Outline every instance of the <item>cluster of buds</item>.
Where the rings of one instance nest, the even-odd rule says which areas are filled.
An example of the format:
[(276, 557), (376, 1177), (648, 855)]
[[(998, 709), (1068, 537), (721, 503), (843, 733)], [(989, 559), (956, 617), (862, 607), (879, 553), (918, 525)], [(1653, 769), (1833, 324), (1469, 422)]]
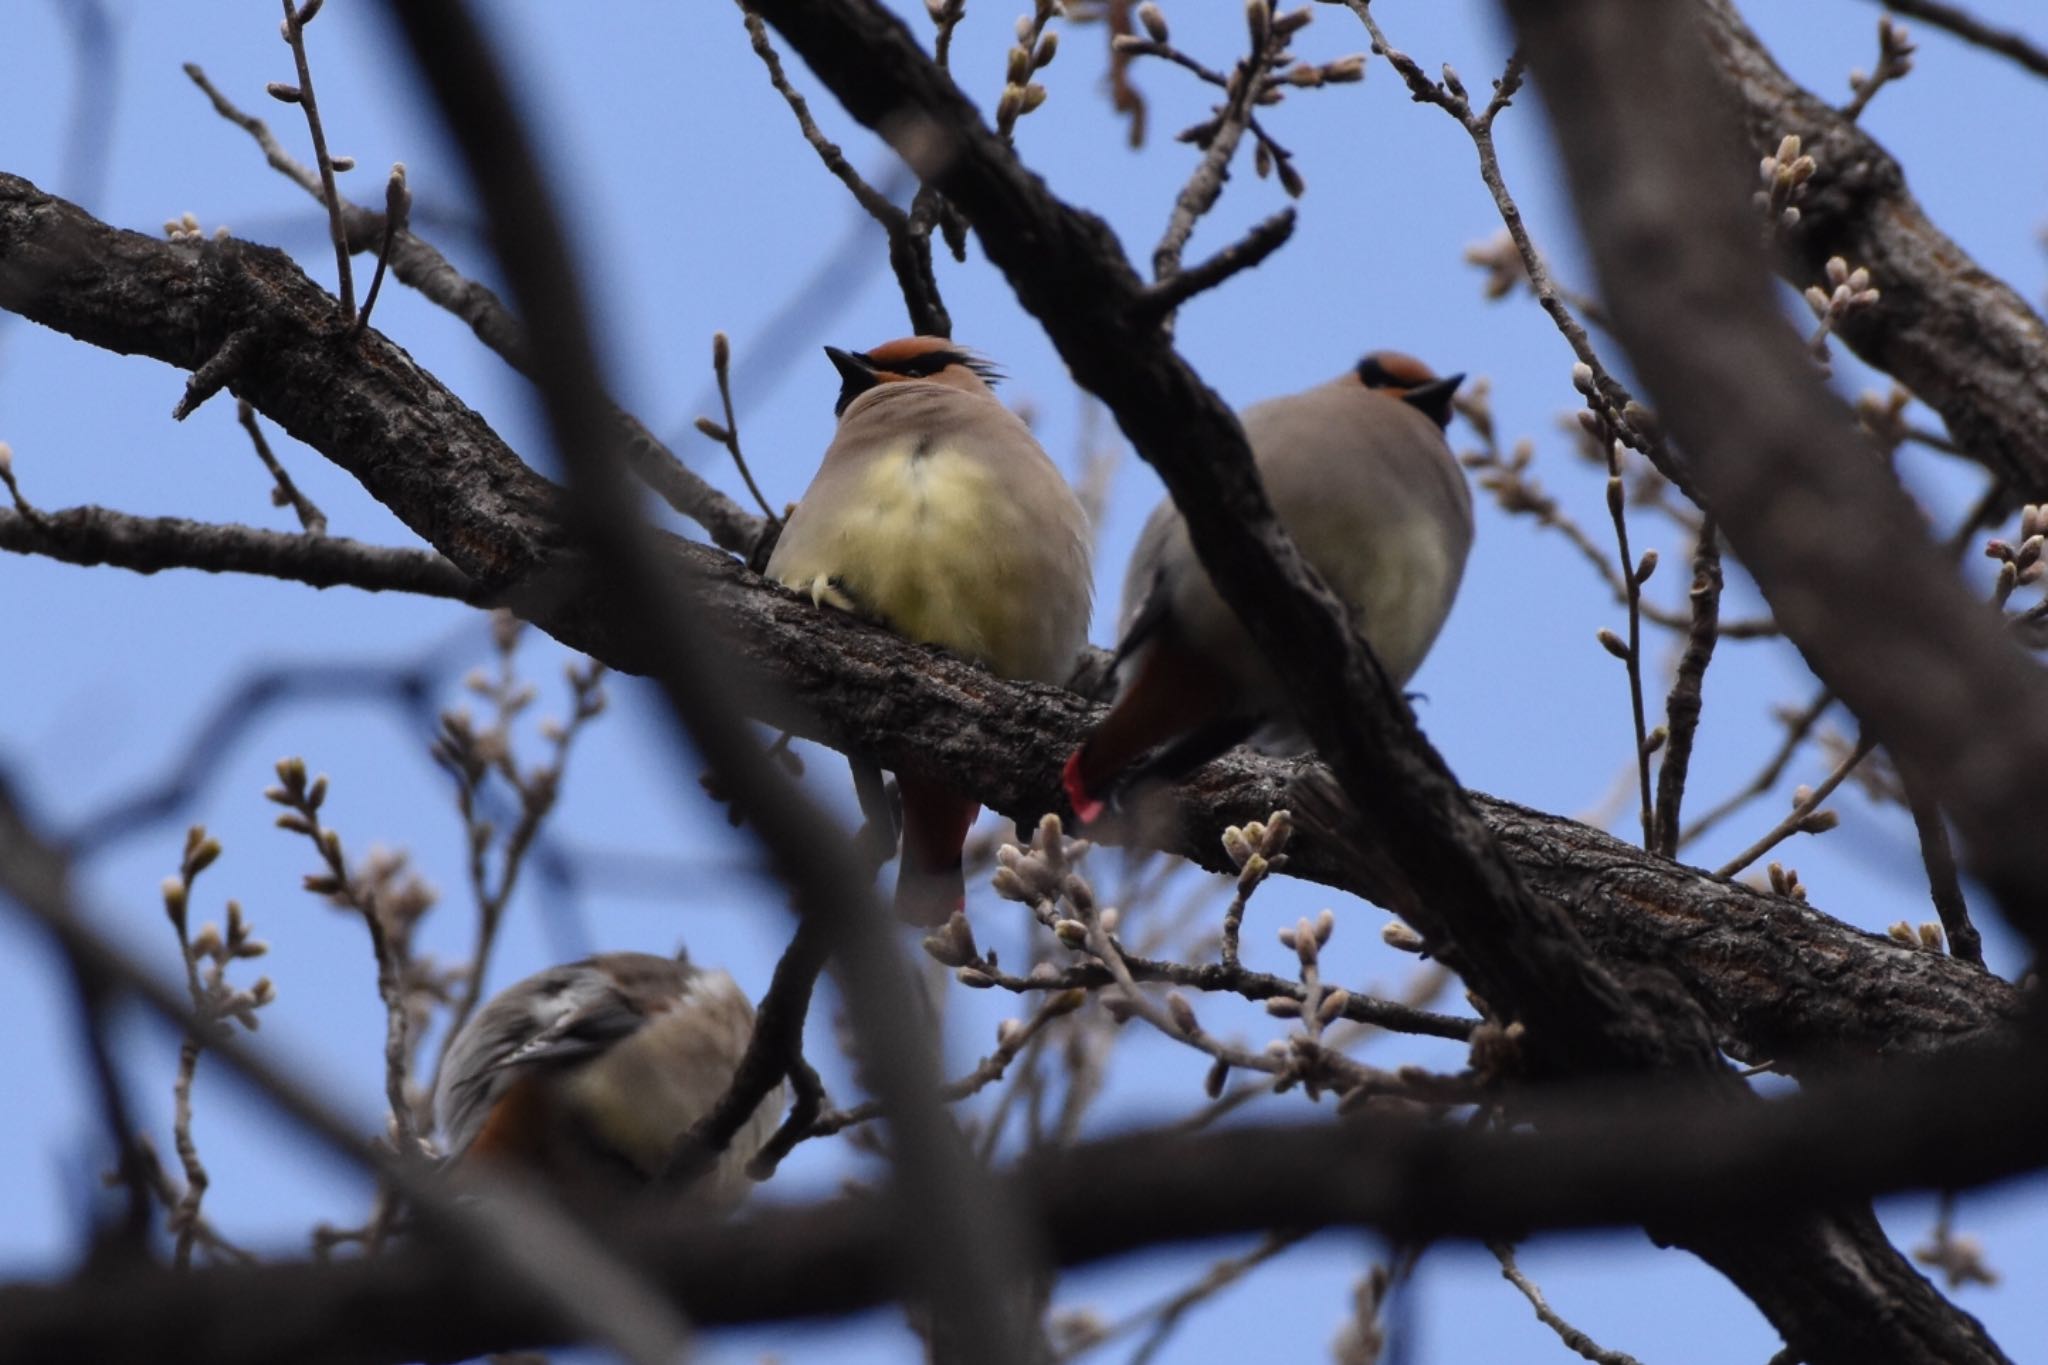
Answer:
[(1843, 111), (1844, 118), (1855, 120), (1874, 96), (1885, 84), (1909, 74), (1912, 69), (1912, 57), (1916, 50), (1908, 29), (1894, 23), (1888, 15), (1879, 20), (1879, 57), (1874, 70), (1867, 73), (1860, 69), (1852, 70), (1849, 77), (1852, 99)]
[(1273, 812), (1265, 822), (1254, 821), (1245, 826), (1228, 826), (1221, 837), (1226, 854), (1239, 870), (1238, 887), (1240, 895), (1246, 895), (1272, 873), (1285, 867), (1287, 859), (1284, 851), (1294, 830), (1291, 812), (1284, 809)]
[(1800, 211), (1796, 204), (1804, 195), (1806, 186), (1817, 171), (1817, 160), (1801, 151), (1801, 139), (1795, 135), (1787, 135), (1782, 140), (1776, 152), (1763, 158), (1759, 167), (1763, 188), (1755, 193), (1754, 200), (1766, 218), (1768, 230), (1793, 228), (1800, 220)]
[[(1792, 832), (1817, 835), (1828, 832), (1839, 824), (1839, 815), (1832, 809), (1808, 810), (1798, 821)], [(1795, 787), (1790, 801), (1795, 811), (1803, 809), (1815, 800), (1814, 790), (1810, 785), (1802, 784)]]
[(1877, 302), (1882, 291), (1872, 286), (1869, 271), (1863, 267), (1851, 268), (1842, 256), (1834, 256), (1828, 260), (1825, 267), (1828, 287), (1808, 286), (1803, 296), (1815, 315), (1818, 325), (1808, 345), (1817, 359), (1824, 364), (1830, 359), (1826, 339), (1851, 312)]
[(1224, 99), (1208, 118), (1182, 131), (1176, 139), (1207, 150), (1228, 127), (1234, 136), (1248, 128), (1255, 140), (1254, 169), (1261, 179), (1275, 174), (1289, 197), (1298, 197), (1306, 187), (1286, 148), (1273, 141), (1250, 115), (1253, 108), (1280, 104), (1289, 88), (1309, 89), (1364, 80), (1366, 58), (1360, 53), (1321, 63), (1297, 62), (1287, 47), (1293, 36), (1310, 23), (1314, 14), (1306, 7), (1276, 14), (1270, 0), (1247, 0), (1245, 10), (1250, 52), (1225, 76), (1173, 47), (1166, 19), (1157, 5), (1148, 1), (1137, 9), (1137, 18), (1145, 33), (1120, 34), (1111, 45), (1119, 57), (1153, 56), (1170, 60), (1223, 91)]
[[(996, 106), (997, 133), (1007, 140), (1012, 137), (1017, 120), (1041, 107), (1048, 95), (1045, 87), (1032, 78), (1054, 60), (1058, 47), (1058, 33), (1045, 31), (1050, 20), (1063, 14), (1062, 0), (1037, 0), (1032, 14), (1019, 17), (1016, 28), (1017, 42), (1007, 53), (1005, 84)], [(940, 11), (949, 8), (949, 0), (927, 0), (927, 8), (937, 22), (946, 23)]]
[(1070, 878), (1086, 891), (1086, 883), (1073, 873), (1073, 866), (1093, 846), (1089, 841), (1065, 838), (1061, 818), (1048, 812), (1040, 821), (1027, 848), (1005, 843), (996, 851), (997, 866), (992, 885), (1000, 898), (1032, 906), (1049, 905), (1068, 892)]
[(1528, 281), (1526, 264), (1509, 231), (1503, 227), (1486, 241), (1468, 244), (1463, 250), (1462, 257), (1465, 262), (1481, 269), (1485, 274), (1482, 290), (1483, 296), (1490, 301), (1502, 299)]
[(1986, 542), (1984, 554), (1999, 563), (1998, 577), (1993, 600), (2002, 607), (2016, 587), (2037, 583), (2045, 573), (2042, 558), (2044, 534), (2048, 534), (2048, 505), (2028, 504), (2022, 509), (2019, 544), (2015, 546), (2002, 538)]
[(1296, 954), (1304, 987), (1304, 997), (1276, 996), (1266, 1001), (1266, 1013), (1280, 1019), (1303, 1019), (1309, 1038), (1319, 1037), (1323, 1028), (1343, 1016), (1350, 1001), (1350, 993), (1341, 987), (1325, 988), (1320, 979), (1320, 949), (1327, 945), (1334, 931), (1335, 918), (1333, 910), (1324, 908), (1314, 920), (1299, 918), (1294, 926), (1281, 928), (1277, 934), (1280, 943)]
[[(1778, 896), (1802, 902), (1807, 899), (1806, 889), (1800, 880), (1797, 871), (1773, 860), (1767, 867), (1767, 877), (1771, 891)], [(1823, 828), (1830, 828), (1834, 822), (1831, 818)], [(1799, 798), (1795, 795), (1795, 805)]]
[[(168, 219), (162, 224), (167, 237), (174, 244), (200, 244), (207, 238), (197, 216), (189, 211), (173, 219)], [(217, 227), (212, 234), (215, 240), (226, 240), (230, 235), (229, 229), (224, 225)]]
[[(1601, 388), (1600, 378), (1589, 363), (1576, 361), (1571, 372), (1573, 387), (1586, 399), (1586, 406), (1575, 413), (1572, 419), (1581, 455), (1591, 463), (1608, 465), (1611, 476), (1620, 474), (1619, 446), (1646, 451), (1661, 438), (1660, 426), (1654, 412), (1631, 397), (1616, 409)], [(1610, 503), (1617, 494), (1610, 488)]]
[(275, 1001), (274, 983), (265, 975), (246, 988), (228, 984), (224, 973), (233, 962), (265, 956), (269, 945), (255, 938), (238, 902), (227, 902), (225, 928), (208, 921), (194, 935), (188, 932), (191, 891), (197, 877), (221, 855), (221, 845), (199, 824), (189, 829), (177, 875), (165, 878), (161, 890), (166, 914), (178, 935), (196, 1016), (203, 1028), (213, 1028), (230, 1019), (253, 1032), (260, 1024), (256, 1011)]
[(1912, 401), (1912, 395), (1904, 388), (1895, 384), (1883, 396), (1872, 390), (1867, 390), (1860, 394), (1853, 405), (1859, 423), (1885, 455), (1889, 455), (1903, 445), (1911, 433), (1904, 414)]
[(1889, 926), (1887, 931), (1889, 938), (1906, 947), (1939, 955), (1946, 952), (1946, 943), (1942, 926), (1938, 922), (1927, 921), (1915, 926), (1906, 921), (1901, 921)]

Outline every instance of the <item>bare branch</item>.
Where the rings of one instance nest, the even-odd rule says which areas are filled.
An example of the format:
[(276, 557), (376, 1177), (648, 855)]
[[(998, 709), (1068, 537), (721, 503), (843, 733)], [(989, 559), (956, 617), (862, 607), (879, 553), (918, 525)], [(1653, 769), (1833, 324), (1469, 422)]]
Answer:
[(2033, 42), (2016, 32), (1985, 24), (1960, 7), (1937, 0), (1878, 0), (1889, 10), (1918, 19), (1974, 45), (2010, 58), (2034, 74), (2048, 77), (2048, 48)]
[[(787, 103), (804, 138), (830, 173), (840, 180), (864, 210), (884, 229), (889, 245), (889, 257), (910, 314), (912, 330), (920, 334), (951, 337), (952, 321), (940, 296), (934, 275), (928, 228), (923, 234), (914, 230), (909, 215), (891, 203), (861, 177), (837, 146), (819, 129), (803, 96), (790, 84), (759, 16), (741, 0), (751, 46), (767, 70), (772, 85)], [(944, 24), (940, 34), (942, 48), (950, 38), (951, 24)]]
[(1288, 240), (1295, 225), (1295, 211), (1289, 207), (1255, 225), (1240, 240), (1193, 267), (1178, 272), (1149, 287), (1135, 306), (1142, 312), (1166, 318), (1194, 295), (1215, 287), (1239, 273), (1254, 268)]
[(292, 506), (304, 530), (311, 535), (325, 535), (328, 520), (317, 506), (299, 490), (277, 459), (259, 425), (254, 408), (244, 400), (237, 400), (237, 419), (249, 436), (256, 454), (274, 480), (273, 504)]
[(305, 26), (319, 7), (317, 3), (300, 8), (291, 0), (281, 0), (284, 15), (283, 32), (294, 58), (298, 80), (297, 88), (272, 86), (272, 93), (283, 99), (282, 91), (290, 90), (289, 102), (298, 104), (304, 111), (310, 134), (337, 263), (338, 289), (344, 322), (353, 324), (357, 317), (351, 264), (339, 192), (335, 181), (336, 161), (329, 153), (316, 101), (304, 34)]
[(1551, 1308), (1541, 1291), (1518, 1266), (1512, 1244), (1504, 1241), (1492, 1241), (1487, 1245), (1501, 1265), (1502, 1274), (1530, 1303), (1540, 1321), (1555, 1332), (1568, 1349), (1595, 1365), (1640, 1365), (1636, 1358), (1624, 1352), (1602, 1348), (1587, 1335), (1566, 1321)]
[(1680, 809), (1703, 702), (1702, 684), (1718, 639), (1719, 605), (1723, 580), (1716, 528), (1710, 516), (1704, 520), (1696, 536), (1691, 589), (1692, 625), (1666, 705), (1667, 738), (1658, 775), (1655, 831), (1649, 851), (1675, 858), (1680, 842)]
[[(388, 252), (382, 248), (388, 218), (344, 200), (339, 200), (351, 250), (377, 250), (398, 279), (467, 324), (478, 340), (527, 378), (534, 379), (527, 331), (490, 288), (461, 274), (435, 246), (408, 230), (392, 233)], [(623, 441), (634, 471), (677, 512), (699, 523), (717, 546), (746, 556), (760, 541), (763, 524), (695, 473), (630, 414), (613, 404), (607, 416)], [(223, 95), (196, 64), (183, 67), (221, 116), (252, 136), (272, 166), (324, 204), (320, 178), (286, 153), (263, 121), (243, 112)]]
[(0, 510), (0, 549), (88, 566), (107, 564), (145, 574), (180, 568), (216, 573), (241, 573), (304, 583), (317, 588), (344, 586), (369, 591), (399, 591), (484, 605), (492, 596), (447, 560), (434, 552), (368, 545), (345, 537), (279, 532), (237, 525), (202, 523), (174, 517), (140, 517), (90, 505), (31, 515)]

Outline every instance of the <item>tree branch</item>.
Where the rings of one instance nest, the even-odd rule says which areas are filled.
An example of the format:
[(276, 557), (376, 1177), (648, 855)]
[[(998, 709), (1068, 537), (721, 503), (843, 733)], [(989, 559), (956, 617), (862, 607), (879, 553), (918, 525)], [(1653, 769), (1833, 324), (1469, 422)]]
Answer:
[(346, 538), (267, 530), (232, 524), (210, 524), (174, 517), (142, 518), (93, 505), (27, 515), (0, 509), (0, 549), (86, 566), (111, 565), (146, 575), (177, 567), (216, 573), (242, 573), (299, 582), (318, 588), (347, 586), (369, 591), (401, 591), (486, 605), (490, 596), (445, 558), (433, 552), (370, 545)]
[(1790, 133), (1819, 164), (1800, 202), (1800, 222), (1784, 236), (1790, 249), (1778, 272), (1798, 290), (1823, 278), (1826, 260), (1836, 256), (1868, 270), (1881, 296), (1843, 319), (1836, 332), (1857, 356), (1892, 376), (1942, 415), (1961, 452), (2006, 480), (2019, 501), (2048, 501), (2048, 451), (2039, 438), (2048, 427), (2048, 328), (2020, 295), (1980, 266), (1928, 218), (1908, 189), (1899, 164), (1865, 131), (1791, 80), (1763, 48), (1728, 0), (1695, 0), (1704, 45), (1732, 90), (1752, 158), (1768, 155)]
[(2048, 76), (2048, 47), (2034, 43), (2015, 31), (2002, 29), (1982, 22), (1965, 10), (1938, 0), (1880, 0), (1886, 9), (1917, 19), (1972, 44), (2007, 57), (2037, 75)]
[[(1048, 1150), (1007, 1171), (1002, 1184), (1014, 1206), (1031, 1210), (1052, 1263), (1079, 1266), (1155, 1245), (1281, 1229), (1371, 1227), (1396, 1240), (1520, 1238), (1536, 1231), (1678, 1221), (1734, 1229), (1870, 1192), (1979, 1184), (2036, 1168), (2048, 1157), (2048, 1095), (2035, 1083), (2031, 1052), (1997, 1049), (1975, 1057), (1860, 1077), (1768, 1104), (1728, 1107), (1690, 1088), (1647, 1094), (1582, 1087), (1528, 1097), (1539, 1131), (1495, 1131), (1368, 1114), (1337, 1122), (1232, 1127), (1192, 1133), (1160, 1128)], [(565, 1341), (564, 1330), (521, 1288), (461, 1257), (414, 1246), (367, 1262), (288, 1263), (13, 1286), (0, 1292), (0, 1359), (148, 1359), (160, 1365), (243, 1365), (285, 1357), (327, 1365), (463, 1359), (514, 1344)], [(608, 1239), (702, 1325), (847, 1314), (887, 1300), (902, 1289), (888, 1246), (895, 1225), (883, 1200), (864, 1194), (804, 1206), (762, 1207), (713, 1228), (644, 1222), (608, 1230)], [(1896, 1360), (1883, 1334), (1928, 1329), (1916, 1306), (1899, 1301), (1819, 1360)]]
[[(1635, 851), (1586, 826), (1476, 794), (1481, 815), (1537, 890), (1568, 909), (1597, 951), (1613, 962), (1669, 970), (1706, 1005), (1731, 1050), (1750, 1062), (1835, 1053), (1929, 1052), (2001, 1027), (2019, 1011), (2019, 994), (1998, 979), (1855, 930), (1816, 911)], [(943, 776), (997, 810), (1027, 822), (1057, 803), (1059, 766), (1099, 713), (1088, 701), (1057, 688), (1004, 681), (966, 662), (835, 613), (822, 613), (705, 546), (663, 540), (673, 570), (691, 583), (740, 661), (774, 680), (774, 689), (749, 693), (757, 718), (894, 767)], [(264, 387), (264, 412), (358, 477), (392, 512), (427, 536), (465, 572), (496, 575), (529, 616), (561, 641), (627, 673), (647, 670), (645, 631), (614, 624), (605, 587), (566, 551), (557, 490), (526, 468), (481, 419), (374, 333), (365, 334), (359, 355), (294, 339), (271, 350), (251, 376)], [(223, 273), (196, 269), (201, 252), (109, 228), (18, 179), (0, 175), (0, 304), (114, 350), (192, 364), (183, 331), (229, 287)], [(1193, 773), (1178, 791), (1160, 846), (1218, 871), (1229, 871), (1216, 832), (1288, 805), (1291, 783), (1316, 766), (1236, 752)], [(1388, 888), (1333, 840), (1303, 839), (1293, 848), (1288, 872), (1379, 899)], [(320, 295), (280, 253), (241, 247), (278, 313), (302, 318)], [(74, 284), (22, 263), (75, 255), (105, 262)], [(1342, 840), (1370, 848), (1392, 837), (1385, 826), (1350, 812)], [(403, 424), (383, 409), (410, 396), (393, 379), (404, 379), (417, 403)], [(411, 458), (439, 470), (434, 480), (399, 477)]]

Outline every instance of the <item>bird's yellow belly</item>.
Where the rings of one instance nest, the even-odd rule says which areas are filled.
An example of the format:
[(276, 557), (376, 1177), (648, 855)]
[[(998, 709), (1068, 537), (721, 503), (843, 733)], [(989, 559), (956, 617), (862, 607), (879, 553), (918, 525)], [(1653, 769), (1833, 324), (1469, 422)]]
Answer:
[(833, 509), (833, 526), (810, 553), (778, 567), (777, 578), (800, 590), (813, 590), (820, 576), (837, 582), (856, 609), (880, 617), (901, 634), (977, 658), (1008, 674), (1033, 673), (1033, 661), (1020, 657), (1030, 651), (1030, 586), (1021, 570), (1025, 555), (1014, 513), (999, 481), (983, 463), (941, 447), (920, 453), (908, 449), (876, 458), (861, 480), (852, 505)]

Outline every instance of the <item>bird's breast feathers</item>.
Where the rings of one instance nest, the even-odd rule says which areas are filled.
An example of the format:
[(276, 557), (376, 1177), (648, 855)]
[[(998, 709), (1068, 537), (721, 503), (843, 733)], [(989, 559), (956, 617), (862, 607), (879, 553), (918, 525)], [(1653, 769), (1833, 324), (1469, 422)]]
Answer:
[[(878, 617), (903, 635), (980, 659), (1008, 676), (1041, 677), (1067, 664), (1078, 640), (1066, 646), (1066, 658), (1043, 657), (1060, 650), (1034, 618), (1046, 612), (1041, 590), (1053, 589), (1077, 551), (1079, 528), (1033, 526), (1008, 482), (1037, 475), (1036, 469), (998, 469), (986, 458), (943, 436), (923, 435), (892, 441), (882, 449), (864, 452), (848, 487), (825, 507), (801, 509), (770, 572), (786, 585), (828, 601), (836, 588), (859, 610)], [(1059, 478), (1048, 463), (1043, 475)]]

